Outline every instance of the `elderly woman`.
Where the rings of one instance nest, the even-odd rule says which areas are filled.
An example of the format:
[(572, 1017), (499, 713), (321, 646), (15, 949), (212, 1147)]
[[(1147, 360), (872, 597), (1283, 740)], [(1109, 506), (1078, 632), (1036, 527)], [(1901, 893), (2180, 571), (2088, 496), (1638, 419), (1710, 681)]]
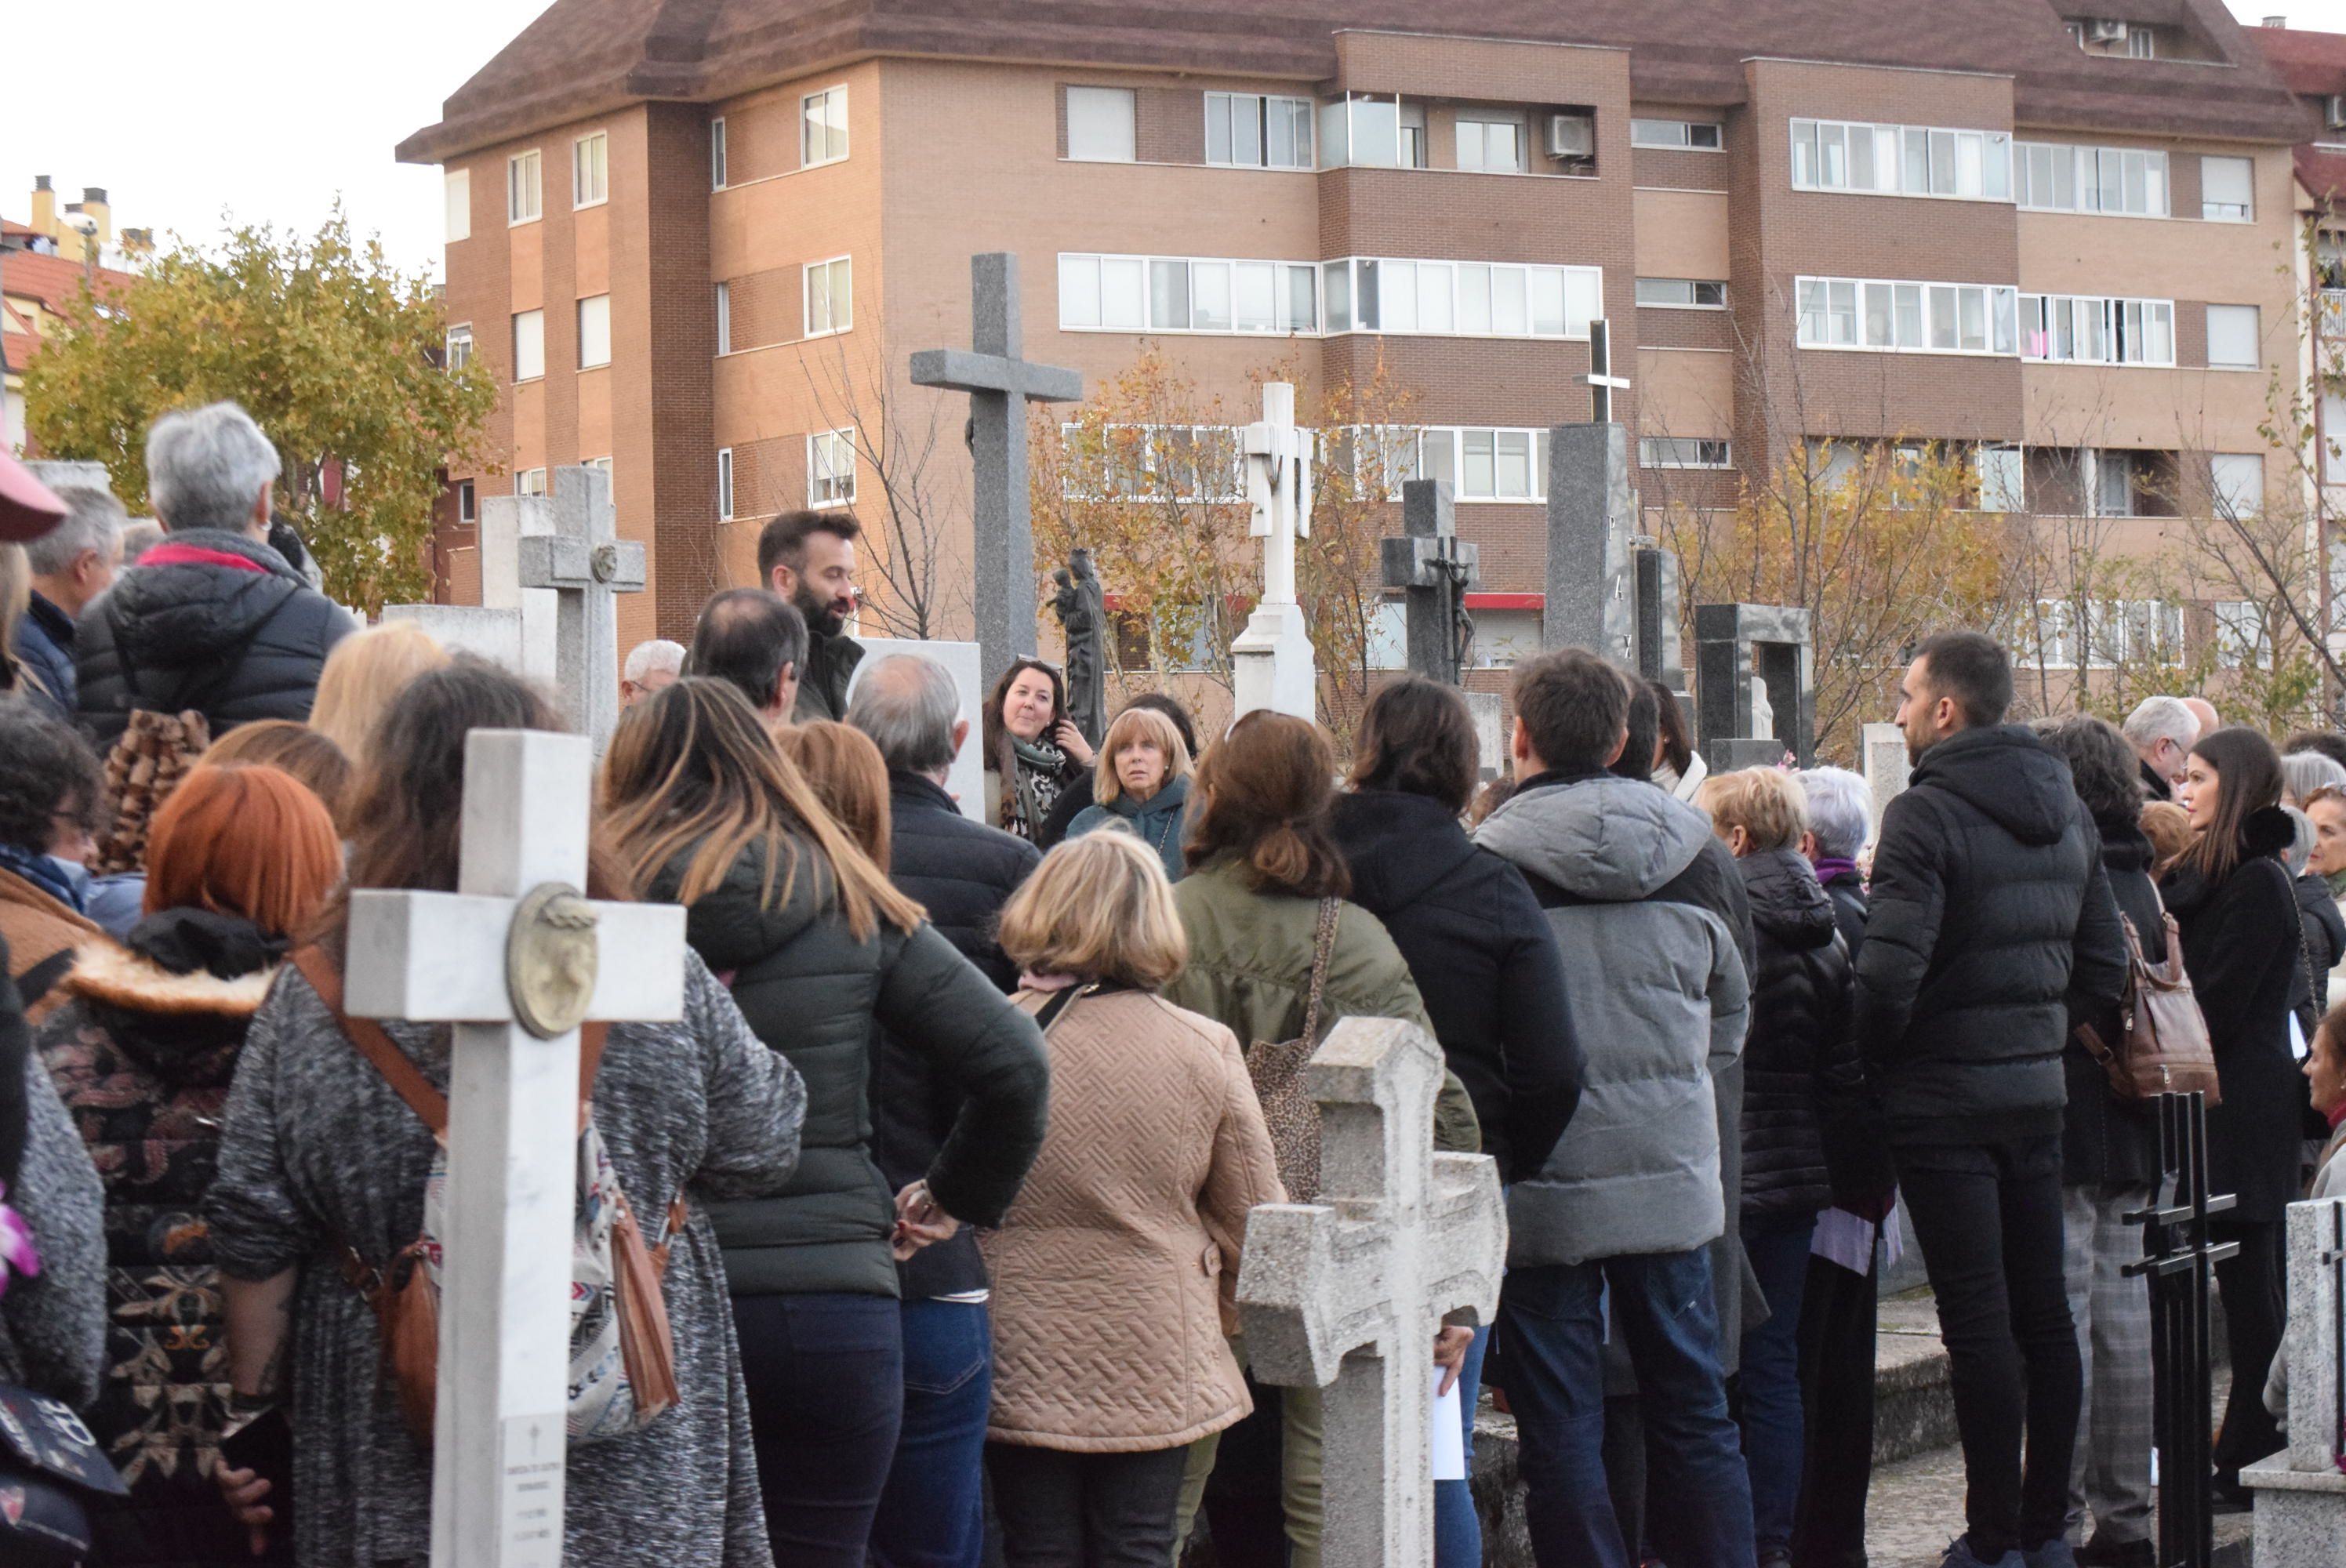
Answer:
[(1117, 823), (1137, 835), (1158, 855), (1168, 880), (1178, 881), (1185, 871), (1182, 840), (1190, 787), (1191, 759), (1174, 722), (1159, 711), (1136, 706), (1127, 708), (1112, 723), (1100, 748), (1094, 780), (1095, 804), (1077, 814), (1068, 830), (1070, 839)]
[(1023, 658), (1014, 662), (995, 683), (984, 715), (986, 820), (1031, 842), (1038, 841), (1059, 794), (1094, 763), (1094, 751), (1068, 715), (1064, 683), (1058, 669), (1038, 659)]
[(26, 702), (0, 703), (0, 934), (10, 952), (9, 978), (15, 982), (26, 1016), (36, 1024), (57, 1003), (53, 989), (70, 965), (72, 949), (105, 934), (88, 915), (92, 881), (86, 863), (102, 817), (103, 782), (97, 759), (75, 729)]
[(2346, 789), (2346, 767), (2327, 755), (2313, 751), (2292, 751), (2280, 758), (2284, 784), (2281, 804), (2287, 807), (2300, 809), (2310, 796), (2323, 789)]

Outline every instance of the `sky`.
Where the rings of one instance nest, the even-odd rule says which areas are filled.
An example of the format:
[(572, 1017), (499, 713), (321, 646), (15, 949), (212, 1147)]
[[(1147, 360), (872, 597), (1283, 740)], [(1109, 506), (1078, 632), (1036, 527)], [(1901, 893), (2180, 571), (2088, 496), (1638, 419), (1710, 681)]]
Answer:
[[(86, 29), (89, 58), (76, 59), (73, 28), (44, 36), (41, 57), (11, 73), (0, 138), (0, 214), (24, 220), (35, 175), (50, 174), (63, 204), (91, 185), (108, 189), (116, 224), (208, 239), (223, 228), (223, 218), (312, 230), (341, 199), (358, 234), (378, 233), (395, 264), (439, 276), (444, 218), (439, 171), (396, 163), (392, 149), (407, 134), (437, 119), (440, 103), (545, 7), (546, 0), (399, 0), (397, 6), (342, 0), (241, 0), (227, 9), (162, 0), (114, 0), (103, 8), (104, 26)], [(2346, 0), (2232, 0), (2232, 11), (2248, 24), (2277, 12), (2300, 27), (2346, 32)]]

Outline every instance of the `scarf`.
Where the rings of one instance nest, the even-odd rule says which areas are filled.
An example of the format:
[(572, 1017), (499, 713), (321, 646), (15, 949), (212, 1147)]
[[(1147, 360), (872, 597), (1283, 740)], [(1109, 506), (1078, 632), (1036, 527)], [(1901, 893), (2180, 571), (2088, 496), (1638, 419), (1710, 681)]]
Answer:
[(87, 914), (91, 878), (87, 869), (13, 845), (0, 844), (0, 866), (29, 881), (79, 914)]
[(1015, 755), (1014, 776), (1004, 783), (1001, 828), (1032, 842), (1035, 840), (1059, 792), (1067, 758), (1063, 750), (1046, 742), (1026, 740), (1014, 735), (1007, 737)]
[(2331, 1128), (2334, 1133), (2346, 1120), (2346, 1102), (2341, 1102), (2338, 1105), (2324, 1113), (2326, 1118)]
[(2324, 880), (2333, 899), (2346, 901), (2346, 868), (2325, 875)]
[(1821, 883), (1829, 883), (1839, 876), (1858, 874), (1854, 860), (1847, 858), (1831, 856), (1821, 856), (1813, 863), (1813, 869)]

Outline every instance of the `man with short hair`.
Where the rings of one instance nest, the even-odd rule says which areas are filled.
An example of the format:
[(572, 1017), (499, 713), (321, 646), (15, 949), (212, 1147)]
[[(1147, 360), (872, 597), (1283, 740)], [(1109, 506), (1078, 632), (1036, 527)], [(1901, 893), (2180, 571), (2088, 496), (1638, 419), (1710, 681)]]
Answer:
[(800, 672), (806, 656), (807, 627), (798, 612), (780, 596), (761, 588), (738, 588), (720, 591), (705, 604), (695, 626), (692, 643), (682, 673), (729, 681), (747, 697), (770, 728), (791, 723)]
[(642, 642), (630, 650), (624, 662), (620, 687), (621, 708), (633, 707), (673, 683), (680, 674), (687, 649), (672, 640), (654, 638)]
[(800, 674), (794, 718), (801, 721), (816, 718), (843, 719), (853, 672), (866, 651), (844, 631), (857, 609), (856, 543), (862, 530), (852, 513), (842, 509), (785, 512), (769, 522), (759, 535), (760, 582), (790, 602), (803, 618), (811, 636)]
[(2198, 719), (2183, 699), (2169, 696), (2153, 696), (2137, 704), (2125, 719), (2121, 729), (2138, 758), (2141, 777), (2149, 799), (2171, 801), (2174, 789), (2184, 779), (2188, 757), (2200, 732)]
[(34, 677), (31, 696), (56, 717), (71, 722), (76, 712), (75, 655), (76, 620), (84, 609), (110, 587), (122, 563), (126, 508), (107, 491), (93, 487), (69, 486), (56, 491), (68, 510), (59, 524), (24, 545), (32, 583), (26, 614), (15, 632), (15, 655)]
[(269, 543), (272, 492), (282, 465), (277, 450), (247, 412), (230, 402), (162, 415), (150, 429), (145, 448), (149, 496), (166, 533), (77, 622), (76, 638), (77, 706), (102, 750), (121, 735), (133, 710), (201, 712), (215, 737), (240, 723), (266, 718), (307, 720), (325, 656), (357, 626), (349, 614), (317, 591)]
[(1967, 1532), (1948, 1549), (1946, 1568), (2068, 1568), (2068, 1481), (2081, 1400), (2081, 1365), (2065, 1289), (2062, 1210), (2063, 1049), (2073, 1023), (2116, 1002), (2127, 974), (2127, 950), (2094, 827), (2063, 763), (2025, 727), (2004, 724), (2014, 689), (2004, 647), (1983, 634), (1958, 631), (1926, 639), (1902, 677), (1897, 718), (1914, 764), (1908, 788), (1886, 807), (1873, 859), (1866, 937), (1857, 954), (1855, 1023), (1870, 1081), (1881, 1102), (1902, 1196), (1935, 1295), (1967, 1471)]
[[(898, 1447), (868, 1546), (879, 1568), (940, 1565), (977, 1568), (983, 1550), (982, 1471), (990, 1399), (988, 1280), (972, 1228), (964, 1227), (950, 1240), (925, 1247), (899, 1266), (906, 1386)], [(1038, 851), (1021, 839), (963, 816), (944, 787), (950, 767), (971, 734), (963, 696), (945, 667), (916, 655), (878, 657), (856, 686), (846, 721), (873, 739), (889, 769), (892, 821), (890, 876), (899, 890), (924, 905), (933, 926), (1006, 993), (1015, 988), (1016, 971), (995, 943), (994, 926), (1004, 904), (1038, 863)], [(951, 1084), (936, 1079), (920, 1055), (882, 1034), (873, 1098), (873, 1155), (891, 1186), (900, 1190), (929, 1171), (958, 1114), (963, 1096)]]
[(1475, 839), (1525, 872), (1559, 941), (1574, 1033), (1586, 1043), (1587, 1072), (1581, 1106), (1538, 1176), (1509, 1191), (1510, 1251), (1494, 1335), (1517, 1424), (1534, 1554), (1544, 1568), (1624, 1568), (1632, 1563), (1607, 1488), (1602, 1446), (1607, 1321), (1627, 1348), (1639, 1390), (1653, 1494), (1690, 1503), (1647, 1520), (1653, 1547), (1674, 1568), (1751, 1568), (1753, 1519), (1739, 1430), (1728, 1412), (1708, 1247), (1729, 1220), (1720, 1178), (1722, 1134), (1712, 1078), (1740, 1057), (1749, 987), (1737, 936), (1719, 915), (1708, 819), (1660, 789), (1607, 773), (1627, 745), (1629, 691), (1619, 673), (1592, 652), (1567, 647), (1519, 663), (1514, 676), (1515, 793), (1481, 825)]

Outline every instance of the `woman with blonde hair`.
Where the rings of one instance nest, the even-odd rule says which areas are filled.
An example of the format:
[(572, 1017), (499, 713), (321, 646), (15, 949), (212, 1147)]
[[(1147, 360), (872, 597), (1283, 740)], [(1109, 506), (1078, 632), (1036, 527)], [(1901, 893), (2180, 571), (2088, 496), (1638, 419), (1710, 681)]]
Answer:
[(886, 764), (875, 743), (861, 731), (841, 722), (819, 719), (776, 729), (776, 742), (798, 766), (825, 809), (878, 869), (890, 866), (892, 847), (890, 787)]
[(308, 725), (333, 741), (353, 764), (363, 767), (373, 732), (393, 703), (415, 677), (449, 664), (450, 656), (431, 635), (412, 622), (392, 621), (359, 631), (339, 642), (326, 657), (319, 679)]
[(1167, 1003), (1158, 992), (1184, 967), (1188, 944), (1156, 853), (1127, 833), (1102, 833), (1061, 843), (1004, 909), (1001, 944), (1025, 972), (1015, 1003), (1043, 1023), (1053, 1078), (1049, 1121), (1041, 1153), (1001, 1227), (982, 1241), (992, 1278), (995, 1371), (986, 1457), (1011, 1566), (1171, 1562), (1188, 1444), (1238, 1421), (1252, 1405), (1225, 1332), (1235, 1328), (1222, 1286), (1235, 1280), (1249, 1209), (1284, 1199), (1269, 1135), (1235, 1035), (1224, 1025)]
[(1190, 785), (1191, 758), (1171, 718), (1155, 709), (1136, 706), (1125, 709), (1111, 725), (1098, 750), (1094, 780), (1094, 804), (1076, 815), (1067, 832), (1070, 839), (1118, 822), (1155, 850), (1169, 881), (1178, 881), (1186, 870), (1182, 844)]

